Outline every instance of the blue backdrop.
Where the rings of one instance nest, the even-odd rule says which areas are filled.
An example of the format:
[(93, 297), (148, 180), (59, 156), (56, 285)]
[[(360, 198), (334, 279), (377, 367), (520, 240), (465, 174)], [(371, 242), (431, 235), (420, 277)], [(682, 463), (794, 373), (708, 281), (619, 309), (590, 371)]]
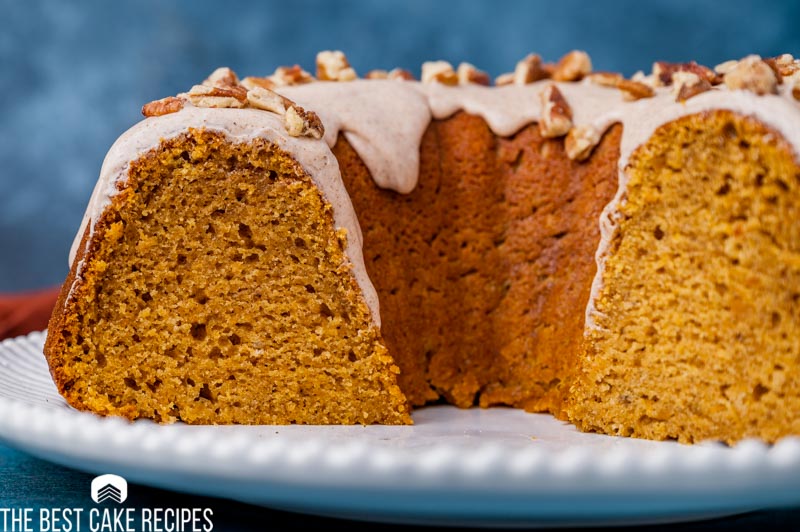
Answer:
[(67, 272), (67, 253), (105, 154), (117, 136), (141, 118), (139, 108), (147, 101), (186, 90), (220, 65), (228, 65), (241, 74), (265, 75), (279, 65), (300, 63), (312, 71), (315, 53), (322, 49), (343, 49), (358, 72), (400, 66), (418, 72), (421, 62), (431, 59), (471, 62), (495, 75), (510, 70), (518, 59), (534, 50), (550, 61), (575, 48), (588, 50), (597, 70), (615, 70), (630, 74), (639, 69), (649, 70), (652, 60), (683, 61), (693, 59), (709, 65), (755, 52), (765, 56), (800, 52), (800, 2), (785, 2), (628, 0), (609, 2), (555, 0), (537, 1), (311, 1), (219, 1), (61, 2), (0, 0), (0, 290), (18, 290), (60, 283)]

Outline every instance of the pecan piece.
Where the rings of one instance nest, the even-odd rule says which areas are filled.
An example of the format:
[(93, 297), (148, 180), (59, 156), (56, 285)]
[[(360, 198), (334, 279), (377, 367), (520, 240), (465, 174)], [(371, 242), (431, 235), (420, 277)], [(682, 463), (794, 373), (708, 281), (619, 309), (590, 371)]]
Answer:
[(243, 87), (227, 88), (215, 87), (211, 87), (204, 85), (194, 85), (187, 95), (190, 102), (197, 107), (214, 108), (243, 108), (247, 100), (247, 90)]
[(577, 161), (583, 161), (589, 158), (593, 150), (601, 140), (601, 133), (595, 127), (588, 125), (576, 126), (570, 130), (565, 139), (565, 150), (569, 159)]
[(555, 66), (551, 78), (557, 81), (577, 81), (589, 74), (592, 70), (592, 64), (589, 56), (586, 52), (578, 50), (573, 50), (561, 58)]
[(673, 82), (672, 77), (677, 72), (688, 72), (697, 75), (698, 77), (707, 81), (713, 85), (719, 84), (721, 79), (717, 73), (707, 67), (700, 65), (693, 61), (686, 63), (671, 63), (661, 61), (653, 63), (653, 78), (656, 86), (670, 86)]
[(369, 71), (365, 76), (365, 79), (388, 79), (388, 71), (384, 70), (377, 69)]
[(462, 62), (457, 69), (458, 84), (471, 84), (490, 85), (490, 79), (487, 73), (479, 70), (473, 65), (465, 62)]
[(144, 105), (141, 110), (142, 114), (146, 117), (152, 117), (165, 115), (180, 111), (184, 106), (186, 100), (173, 96), (172, 96), (150, 102)]
[(515, 80), (515, 73), (504, 73), (495, 78), (495, 86), (502, 86), (514, 84)]
[(308, 111), (297, 105), (291, 105), (286, 110), (284, 116), (285, 126), (288, 134), (295, 137), (306, 136), (321, 140), (324, 134), (324, 128), (320, 119), (314, 112)]
[(202, 85), (211, 87), (230, 88), (239, 86), (239, 80), (237, 75), (229, 67), (220, 67), (215, 70), (209, 77), (202, 82)]
[(290, 67), (278, 67), (273, 74), (267, 78), (277, 86), (288, 86), (308, 83), (314, 81), (313, 76), (298, 65), (295, 65)]
[(247, 91), (247, 99), (251, 107), (272, 112), (278, 114), (283, 115), (288, 107), (294, 104), (294, 102), (271, 90), (259, 86), (255, 86)]
[(770, 94), (777, 94), (777, 89), (778, 81), (771, 67), (766, 63), (757, 55), (750, 55), (739, 61), (737, 65), (724, 75), (724, 82), (727, 87), (733, 90), (749, 90), (759, 95)]
[(555, 84), (549, 84), (540, 92), (541, 110), (541, 117), (539, 123), (539, 129), (542, 137), (551, 138), (562, 136), (568, 133), (572, 127), (572, 112), (570, 107), (560, 91)]
[(247, 89), (251, 89), (255, 87), (259, 87), (270, 90), (275, 87), (275, 83), (268, 78), (262, 77), (256, 77), (248, 76), (241, 80), (240, 84)]
[(422, 83), (430, 83), (437, 82), (446, 85), (457, 85), (459, 80), (457, 75), (450, 63), (445, 61), (432, 61), (423, 63), (422, 68), (421, 77)]
[(354, 69), (352, 68), (343, 52), (338, 50), (334, 51), (322, 51), (318, 53), (316, 58), (317, 78), (322, 81), (350, 81), (356, 79), (357, 75)]
[(707, 80), (691, 72), (683, 71), (679, 71), (672, 74), (673, 93), (676, 97), (676, 101), (681, 102), (685, 101), (699, 94), (709, 90), (713, 87)]
[(654, 97), (655, 93), (651, 86), (639, 81), (627, 80), (621, 75), (616, 73), (600, 72), (593, 72), (586, 77), (598, 85), (616, 88), (623, 92), (623, 98), (628, 101), (632, 101), (644, 98)]

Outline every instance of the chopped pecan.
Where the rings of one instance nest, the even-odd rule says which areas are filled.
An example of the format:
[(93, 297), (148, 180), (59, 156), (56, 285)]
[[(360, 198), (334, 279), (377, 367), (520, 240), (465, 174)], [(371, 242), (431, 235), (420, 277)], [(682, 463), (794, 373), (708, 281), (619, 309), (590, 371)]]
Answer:
[(421, 75), (421, 79), (423, 83), (431, 83), (436, 82), (447, 85), (457, 85), (459, 80), (457, 75), (450, 63), (445, 61), (433, 61), (423, 63)]
[(515, 73), (504, 73), (495, 78), (495, 86), (502, 86), (514, 84), (515, 80)]
[(519, 85), (523, 85), (548, 78), (549, 74), (544, 70), (541, 58), (538, 54), (529, 54), (517, 63), (514, 72), (513, 82)]
[(297, 105), (291, 105), (286, 110), (284, 117), (286, 130), (290, 136), (306, 136), (321, 140), (324, 134), (324, 128), (320, 119), (314, 112), (308, 111)]
[(295, 65), (290, 67), (278, 67), (273, 74), (267, 78), (277, 86), (288, 86), (308, 83), (314, 81), (313, 76), (298, 65)]
[(592, 70), (592, 64), (589, 55), (583, 51), (575, 50), (570, 52), (561, 58), (556, 65), (552, 73), (552, 79), (559, 81), (577, 81), (589, 74)]
[(180, 111), (184, 106), (185, 100), (181, 98), (172, 96), (154, 101), (148, 103), (143, 106), (141, 112), (146, 117), (152, 117), (165, 115)]
[(204, 85), (194, 85), (187, 95), (190, 102), (197, 107), (214, 108), (239, 108), (244, 107), (247, 100), (247, 90), (243, 87), (227, 88), (215, 87), (211, 87)]
[(676, 97), (676, 101), (681, 102), (689, 99), (699, 94), (709, 90), (713, 87), (707, 80), (691, 72), (679, 71), (672, 74), (672, 81), (673, 93)]
[(617, 88), (622, 91), (624, 100), (631, 101), (652, 97), (656, 94), (653, 88), (646, 84), (638, 81), (623, 79), (618, 82)]
[(539, 123), (539, 129), (542, 137), (551, 138), (562, 136), (568, 133), (572, 126), (572, 112), (569, 105), (555, 84), (550, 83), (540, 92), (541, 110), (541, 115)]
[(283, 115), (286, 111), (287, 107), (294, 105), (292, 101), (271, 90), (259, 86), (255, 86), (247, 91), (247, 98), (250, 106), (258, 109), (270, 111), (277, 114)]
[(592, 81), (602, 86), (612, 87), (617, 88), (622, 91), (624, 99), (630, 101), (652, 97), (656, 94), (650, 86), (638, 81), (630, 80), (625, 79), (622, 75), (616, 73), (600, 72), (593, 72), (586, 77)]
[(677, 72), (689, 72), (698, 76), (699, 78), (704, 79), (713, 85), (719, 84), (722, 80), (714, 71), (693, 61), (686, 63), (671, 63), (660, 61), (653, 64), (653, 78), (656, 86), (668, 86), (672, 84), (672, 77)]
[(719, 75), (725, 75), (731, 70), (738, 64), (738, 60), (729, 60), (715, 66), (714, 69), (715, 73)]
[(213, 87), (229, 88), (239, 86), (239, 80), (234, 71), (227, 67), (219, 67), (209, 77), (202, 82), (202, 85)]
[(565, 150), (568, 157), (572, 160), (579, 161), (583, 161), (589, 158), (593, 150), (601, 140), (601, 132), (594, 127), (589, 125), (575, 126), (570, 130), (565, 139)]
[(413, 81), (416, 79), (413, 74), (409, 71), (401, 68), (395, 68), (388, 72), (388, 79)]
[(757, 55), (751, 55), (739, 61), (735, 67), (725, 74), (724, 79), (725, 85), (732, 90), (748, 90), (760, 95), (777, 93), (778, 80), (772, 68)]
[(337, 50), (335, 51), (322, 51), (318, 53), (316, 58), (317, 78), (323, 81), (350, 81), (357, 78), (356, 71), (352, 68), (343, 52)]
[(247, 89), (251, 89), (255, 87), (259, 87), (270, 90), (275, 87), (275, 83), (268, 78), (262, 77), (252, 77), (248, 76), (241, 80), (240, 84)]
[(473, 65), (469, 63), (463, 62), (458, 65), (457, 71), (458, 83), (461, 84), (469, 84), (490, 85), (490, 78), (487, 73), (479, 70)]
[(415, 79), (412, 73), (404, 69), (396, 68), (390, 71), (382, 70), (373, 70), (366, 74), (366, 79), (379, 79), (402, 80), (413, 80)]
[(790, 54), (782, 54), (782, 55), (767, 59), (765, 61), (772, 66), (774, 63), (774, 69), (777, 69), (777, 73), (782, 77), (789, 77), (800, 71), (800, 60), (796, 59)]
[(591, 82), (602, 86), (611, 87), (617, 87), (620, 80), (624, 79), (622, 75), (617, 73), (609, 72), (601, 72), (592, 72), (586, 76)]

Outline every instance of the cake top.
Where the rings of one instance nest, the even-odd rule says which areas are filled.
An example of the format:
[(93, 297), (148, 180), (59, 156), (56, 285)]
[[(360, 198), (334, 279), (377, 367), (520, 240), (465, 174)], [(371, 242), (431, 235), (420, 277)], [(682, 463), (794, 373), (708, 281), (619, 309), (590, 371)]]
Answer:
[[(787, 54), (765, 59), (753, 54), (740, 60), (730, 60), (711, 68), (693, 62), (681, 63), (655, 62), (649, 75), (639, 71), (630, 80), (618, 73), (593, 71), (591, 59), (585, 51), (575, 50), (565, 54), (557, 63), (544, 63), (538, 54), (531, 53), (517, 63), (513, 72), (502, 74), (495, 79), (495, 86), (526, 85), (549, 80), (553, 82), (578, 82), (586, 80), (599, 86), (618, 89), (627, 102), (654, 97), (658, 88), (669, 87), (676, 101), (683, 102), (704, 92), (724, 89), (747, 90), (759, 95), (779, 94), (779, 86), (785, 85), (793, 98), (800, 101), (800, 61)], [(320, 82), (350, 82), (360, 79), (342, 51), (321, 51), (316, 58), (316, 77), (298, 65), (278, 67), (270, 76), (240, 78), (228, 67), (219, 68), (200, 84), (192, 87), (188, 92), (148, 103), (142, 107), (143, 116), (152, 117), (180, 111), (187, 103), (204, 108), (255, 108), (283, 115), (289, 135), (322, 138), (325, 129), (315, 112), (304, 109), (281, 94), (284, 88)], [(463, 62), (456, 67), (445, 61), (424, 62), (421, 69), (421, 83), (453, 87), (474, 85), (491, 86), (491, 77), (471, 64)], [(542, 134), (549, 137), (566, 135), (572, 127), (569, 106), (556, 84), (548, 84), (541, 92), (541, 106)], [(377, 80), (416, 81), (414, 75), (406, 70), (396, 68), (392, 70), (372, 70), (362, 79)], [(571, 150), (570, 157), (579, 160), (589, 155), (584, 150)]]
[[(626, 186), (625, 166), (632, 151), (647, 140), (657, 127), (688, 114), (721, 109), (754, 116), (777, 131), (800, 159), (800, 62), (788, 54), (766, 59), (750, 56), (710, 68), (694, 63), (654, 63), (651, 74), (636, 73), (630, 80), (617, 73), (594, 72), (588, 54), (575, 50), (551, 65), (533, 53), (522, 59), (511, 73), (500, 75), (491, 87), (488, 75), (464, 62), (456, 68), (442, 60), (423, 64), (420, 83), (406, 70), (372, 71), (360, 80), (342, 52), (321, 52), (317, 57), (316, 78), (298, 66), (280, 67), (271, 76), (240, 78), (228, 68), (217, 69), (202, 83), (181, 94), (146, 104), (141, 111), (147, 118), (122, 135), (109, 152), (70, 255), (72, 263), (87, 225), (90, 231), (125, 179), (129, 162), (190, 128), (216, 130), (236, 142), (262, 137), (288, 151), (309, 172), (333, 207), (336, 226), (348, 232), (348, 251), (356, 277), (366, 294), (374, 294), (361, 258), (361, 237), (356, 216), (345, 190), (331, 149), (341, 133), (362, 159), (379, 187), (407, 194), (415, 188), (418, 177), (420, 143), (431, 119), (444, 119), (461, 110), (481, 117), (497, 136), (509, 136), (535, 122), (542, 137), (563, 139), (566, 154), (577, 164), (589, 157), (607, 129), (617, 122), (623, 125), (619, 167), (619, 195)], [(605, 216), (599, 221), (604, 240), (613, 228)], [(377, 299), (370, 296), (372, 313), (379, 319)]]

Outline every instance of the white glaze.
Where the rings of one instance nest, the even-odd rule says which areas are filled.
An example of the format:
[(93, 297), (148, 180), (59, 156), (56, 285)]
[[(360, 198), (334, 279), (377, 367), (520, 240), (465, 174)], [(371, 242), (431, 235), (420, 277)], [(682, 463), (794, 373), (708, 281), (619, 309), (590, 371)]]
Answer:
[[(337, 163), (330, 150), (341, 132), (363, 160), (378, 186), (404, 193), (412, 192), (417, 182), (421, 139), (431, 119), (443, 119), (461, 110), (482, 117), (496, 135), (509, 136), (540, 118), (539, 93), (549, 80), (522, 86), (486, 87), (474, 85), (454, 87), (395, 80), (360, 80), (340, 83), (322, 82), (278, 89), (282, 94), (319, 115), (326, 129), (323, 141), (287, 138), (277, 117), (268, 112), (245, 110), (186, 109), (176, 114), (145, 120), (121, 137), (109, 152), (71, 256), (71, 261), (86, 223), (97, 219), (114, 194), (116, 181), (125, 178), (128, 162), (158, 145), (161, 140), (184, 132), (187, 127), (204, 127), (221, 131), (237, 141), (260, 137), (273, 141), (294, 156), (313, 178), (334, 208), (337, 227), (348, 229), (348, 254), (355, 275), (378, 324), (380, 319), (377, 297), (363, 265), (360, 229), (350, 201), (343, 186)], [(631, 102), (624, 101), (620, 91), (583, 81), (579, 83), (556, 83), (572, 109), (575, 126), (592, 126), (602, 133), (615, 123), (623, 124), (620, 152), (618, 190), (600, 217), (601, 237), (596, 256), (597, 270), (586, 312), (586, 330), (595, 326), (595, 300), (601, 287), (605, 258), (614, 231), (619, 203), (623, 200), (628, 179), (625, 170), (630, 154), (648, 139), (658, 127), (683, 116), (713, 109), (725, 109), (753, 116), (777, 131), (793, 146), (796, 157), (800, 152), (800, 107), (783, 86), (780, 95), (759, 96), (747, 91), (729, 91), (723, 87), (701, 94), (683, 103), (677, 103), (668, 88), (657, 89), (655, 97)]]

